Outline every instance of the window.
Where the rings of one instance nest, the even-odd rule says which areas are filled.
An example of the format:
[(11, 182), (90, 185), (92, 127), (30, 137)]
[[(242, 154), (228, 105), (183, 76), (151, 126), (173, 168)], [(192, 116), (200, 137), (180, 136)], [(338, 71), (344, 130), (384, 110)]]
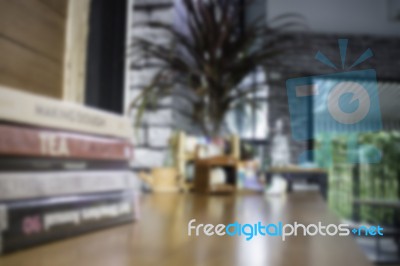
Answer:
[(242, 104), (237, 104), (227, 116), (226, 121), (226, 126), (231, 133), (239, 135), (242, 139), (257, 140), (264, 140), (267, 138), (269, 130), (268, 123), (268, 86), (264, 84), (266, 80), (264, 72), (260, 67), (256, 72), (244, 80), (240, 86), (252, 91), (247, 96), (242, 102)]

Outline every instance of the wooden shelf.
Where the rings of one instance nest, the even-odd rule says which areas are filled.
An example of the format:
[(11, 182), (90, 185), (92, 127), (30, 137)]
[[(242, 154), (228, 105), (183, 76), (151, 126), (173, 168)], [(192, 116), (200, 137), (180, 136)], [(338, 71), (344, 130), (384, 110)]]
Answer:
[[(236, 176), (238, 161), (230, 156), (218, 156), (210, 158), (197, 160), (195, 162), (195, 169), (194, 188), (196, 192), (209, 193), (230, 193), (235, 191), (236, 185)], [(216, 186), (210, 186), (211, 170), (216, 167), (220, 167), (225, 169), (227, 176), (227, 183)]]

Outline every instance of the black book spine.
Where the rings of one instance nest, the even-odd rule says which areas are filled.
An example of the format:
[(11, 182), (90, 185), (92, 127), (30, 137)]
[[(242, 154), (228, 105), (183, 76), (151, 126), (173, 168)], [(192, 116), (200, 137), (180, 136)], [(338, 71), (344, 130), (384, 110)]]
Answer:
[(128, 191), (116, 191), (114, 192), (100, 193), (76, 196), (45, 198), (32, 200), (14, 201), (0, 203), (0, 253), (6, 253), (52, 241), (80, 234), (102, 228), (133, 221), (137, 214), (135, 210), (135, 193)]

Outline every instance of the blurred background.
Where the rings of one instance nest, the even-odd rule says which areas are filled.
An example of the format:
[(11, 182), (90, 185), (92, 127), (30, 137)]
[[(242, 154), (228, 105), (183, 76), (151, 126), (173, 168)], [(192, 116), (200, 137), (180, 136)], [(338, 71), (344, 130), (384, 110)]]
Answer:
[[(398, 163), (400, 156), (400, 3), (396, 0), (303, 0), (234, 0), (0, 0), (0, 196), (0, 229), (5, 253), (98, 228), (121, 225), (113, 228), (0, 257), (0, 265), (23, 265), (35, 259), (37, 265), (91, 264), (112, 265), (287, 265), (297, 262), (306, 265), (400, 265), (400, 170)], [(256, 239), (251, 244), (237, 239), (191, 238), (187, 237), (187, 222), (194, 218), (203, 223), (278, 221), (316, 223), (320, 221), (349, 224), (355, 228), (361, 225), (380, 225), (385, 227), (385, 237), (308, 238), (289, 239), (292, 243), (277, 243), (273, 240)], [(67, 219), (55, 226), (52, 232), (39, 230), (37, 238), (31, 239), (24, 229), (24, 217), (40, 216), (36, 222), (45, 228), (46, 215), (77, 210), (80, 214), (90, 207), (119, 209), (111, 222), (106, 214), (99, 214), (99, 224), (81, 221), (85, 229)], [(345, 128), (329, 115), (329, 92), (339, 85), (351, 94), (358, 83), (367, 89), (368, 97), (346, 98), (350, 109), (344, 111), (352, 120), (358, 107), (368, 102), (370, 112), (360, 122)], [(339, 259), (331, 252), (350, 252)], [(43, 142), (41, 132), (54, 136)], [(82, 247), (82, 254), (65, 250)], [(130, 206), (130, 213), (124, 212), (124, 202)], [(62, 205), (50, 205), (59, 198)], [(109, 243), (97, 244), (105, 239), (110, 239)], [(64, 141), (68, 151), (63, 155)]]

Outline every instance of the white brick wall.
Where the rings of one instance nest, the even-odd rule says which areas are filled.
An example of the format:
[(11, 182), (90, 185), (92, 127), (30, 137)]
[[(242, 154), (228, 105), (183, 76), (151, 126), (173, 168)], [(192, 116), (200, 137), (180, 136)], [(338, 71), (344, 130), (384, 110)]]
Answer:
[[(174, 97), (166, 97), (158, 101), (158, 106), (162, 107), (157, 110), (146, 112), (143, 117), (141, 125), (138, 130), (138, 134), (134, 136), (135, 152), (135, 158), (131, 165), (135, 168), (150, 168), (163, 166), (168, 146), (168, 142), (173, 130), (175, 124), (172, 106), (174, 103)], [(147, 38), (160, 43), (165, 43), (169, 41), (167, 32), (141, 27), (133, 27), (133, 24), (149, 21), (160, 21), (166, 23), (173, 23), (175, 19), (173, 5), (170, 9), (164, 7), (159, 9), (155, 8), (143, 8), (144, 5), (161, 4), (173, 3), (173, 0), (134, 0), (136, 9), (131, 8), (132, 15), (131, 24), (127, 34), (131, 41), (135, 38)], [(129, 99), (133, 99), (140, 95), (140, 88), (149, 84), (157, 72), (157, 68), (144, 68), (140, 69), (131, 69), (129, 72), (129, 83), (127, 87)], [(163, 62), (152, 59), (141, 62), (137, 61), (134, 51), (131, 60), (135, 66), (149, 64), (159, 64)], [(137, 113), (137, 109), (131, 109), (130, 114), (134, 122)]]
[[(152, 126), (156, 126), (158, 127), (163, 126), (167, 128), (168, 128), (172, 127), (174, 123), (173, 118), (173, 111), (170, 109), (158, 109), (160, 110), (153, 111), (149, 111), (145, 112), (142, 118), (142, 123), (151, 127)], [(131, 112), (131, 117), (135, 120), (136, 116), (138, 110), (133, 108)]]
[(166, 128), (162, 127), (158, 128), (157, 127), (153, 127), (148, 133), (148, 143), (150, 147), (161, 148), (167, 148), (169, 143), (169, 140), (172, 134), (172, 129), (170, 128)]
[(163, 166), (165, 160), (166, 154), (166, 152), (162, 152), (162, 151), (145, 148), (136, 148), (135, 151), (135, 156), (134, 160), (131, 165), (132, 167), (137, 168), (151, 168)]
[(131, 82), (132, 82), (131, 86), (135, 88), (142, 87), (149, 84), (158, 72), (158, 69), (156, 68), (148, 68), (144, 69), (144, 68), (140, 70), (134, 70), (130, 73), (132, 73), (132, 77)]
[(173, 24), (174, 22), (175, 13), (173, 9), (170, 9), (166, 10), (156, 10), (150, 13), (150, 20), (164, 23)]
[(134, 130), (133, 146), (134, 145), (136, 147), (145, 146), (147, 143), (147, 134), (145, 129), (143, 128), (138, 128)]

